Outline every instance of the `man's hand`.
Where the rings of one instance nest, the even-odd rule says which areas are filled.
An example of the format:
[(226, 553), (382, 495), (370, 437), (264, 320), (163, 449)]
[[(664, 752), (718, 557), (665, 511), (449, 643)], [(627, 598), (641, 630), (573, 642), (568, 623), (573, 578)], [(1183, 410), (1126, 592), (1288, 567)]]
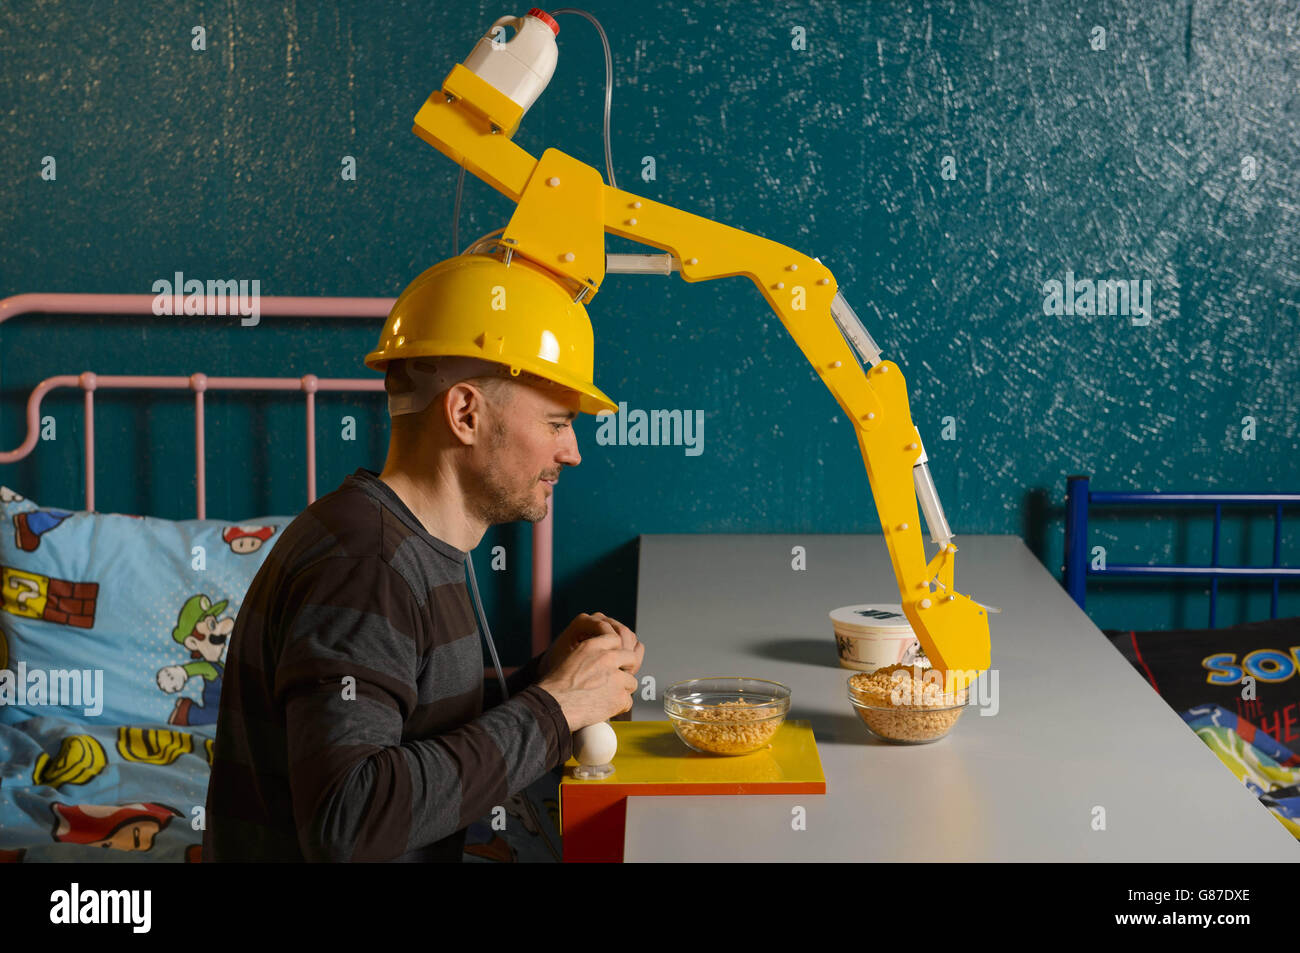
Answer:
[(631, 650), (623, 648), (623, 637), (610, 631), (583, 638), (554, 670), (539, 682), (538, 686), (553, 696), (561, 708), (571, 731), (602, 722), (632, 709), (632, 695), (639, 683), (631, 672), (640, 665), (643, 649)]
[(633, 676), (640, 670), (644, 654), (644, 647), (630, 628), (600, 612), (581, 614), (575, 618), (547, 652), (541, 664), (540, 673), (543, 678), (549, 673), (558, 669), (583, 641), (604, 634), (616, 634), (621, 638), (621, 648), (635, 653), (635, 661), (623, 669)]

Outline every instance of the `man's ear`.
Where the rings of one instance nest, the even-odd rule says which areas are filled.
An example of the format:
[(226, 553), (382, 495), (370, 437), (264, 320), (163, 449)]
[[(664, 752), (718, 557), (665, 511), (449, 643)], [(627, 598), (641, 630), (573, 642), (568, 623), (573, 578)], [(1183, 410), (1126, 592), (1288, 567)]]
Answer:
[(493, 408), (487, 394), (470, 380), (458, 382), (442, 393), (431, 405), (438, 408), (437, 412), (453, 435), (460, 439), (455, 426), (466, 426), (462, 418), (472, 414), (475, 419), (476, 428), (481, 435), (486, 435), (490, 428)]

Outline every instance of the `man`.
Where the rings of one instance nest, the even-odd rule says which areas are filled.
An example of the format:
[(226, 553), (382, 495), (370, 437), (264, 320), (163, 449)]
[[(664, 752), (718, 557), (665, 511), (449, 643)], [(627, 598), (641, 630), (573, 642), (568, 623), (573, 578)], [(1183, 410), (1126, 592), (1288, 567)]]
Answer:
[[(576, 319), (569, 293), (529, 266), (463, 256), (430, 269), (403, 292), (367, 365), (385, 368), (392, 432), (384, 471), (359, 470), (291, 522), (259, 571), (239, 612), (228, 655), (207, 805), (203, 860), (460, 861), (467, 826), (572, 754), (571, 732), (629, 710), (644, 649), (629, 628), (600, 613), (579, 615), (548, 651), (508, 678), (510, 700), (483, 711), (483, 657), (464, 574), (467, 556), (493, 523), (544, 519), (554, 480), (581, 460), (571, 422), (580, 410), (613, 405), (591, 382), (590, 325), (583, 352), (581, 320), (566, 329), (554, 320)], [(555, 366), (499, 349), (508, 362), (434, 352), (461, 332), (483, 334), (485, 328), (517, 343), (533, 324), (545, 335), (578, 342), (576, 349), (547, 351)], [(463, 299), (464, 288), (508, 290), (532, 308), (503, 320)], [(402, 321), (421, 346), (403, 351)]]

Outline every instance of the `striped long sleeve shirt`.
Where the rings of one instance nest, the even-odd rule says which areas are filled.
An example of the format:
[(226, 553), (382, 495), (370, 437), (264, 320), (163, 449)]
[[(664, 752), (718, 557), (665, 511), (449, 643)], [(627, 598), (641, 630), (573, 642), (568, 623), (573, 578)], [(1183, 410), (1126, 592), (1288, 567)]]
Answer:
[(536, 684), (540, 656), (509, 678), (510, 700), (484, 710), (483, 653), (464, 575), (468, 554), (432, 536), (377, 473), (361, 468), (289, 523), (258, 572), (239, 611), (227, 655), (207, 801), (203, 861), (460, 861), (466, 827), (571, 755), (572, 738), (557, 700)]

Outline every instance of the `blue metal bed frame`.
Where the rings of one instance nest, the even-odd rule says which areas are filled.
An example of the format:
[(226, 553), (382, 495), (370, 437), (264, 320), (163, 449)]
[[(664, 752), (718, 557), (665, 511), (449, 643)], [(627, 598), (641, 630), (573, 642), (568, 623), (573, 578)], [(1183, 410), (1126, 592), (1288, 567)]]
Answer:
[[(1280, 580), (1300, 578), (1300, 568), (1281, 566), (1281, 521), (1283, 506), (1300, 504), (1300, 493), (1252, 493), (1098, 492), (1090, 490), (1089, 476), (1068, 476), (1067, 481), (1065, 544), (1065, 588), (1080, 607), (1085, 608), (1086, 581), (1089, 576), (1143, 576), (1210, 577), (1209, 629), (1215, 628), (1219, 578), (1272, 578), (1270, 619), (1277, 619)], [(1210, 564), (1206, 566), (1107, 565), (1103, 570), (1090, 568), (1088, 556), (1088, 519), (1090, 505), (1141, 504), (1214, 506), (1214, 521)], [(1274, 522), (1273, 561), (1270, 567), (1219, 566), (1219, 547), (1222, 510), (1225, 506), (1272, 506)]]

